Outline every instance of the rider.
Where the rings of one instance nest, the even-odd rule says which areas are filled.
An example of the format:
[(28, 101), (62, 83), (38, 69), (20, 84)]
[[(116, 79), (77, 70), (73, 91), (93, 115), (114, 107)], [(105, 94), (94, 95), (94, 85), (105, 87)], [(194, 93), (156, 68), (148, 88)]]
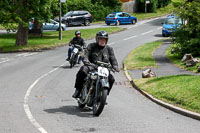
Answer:
[[(118, 63), (115, 57), (114, 53), (113, 48), (107, 45), (106, 45), (108, 41), (108, 36), (107, 32), (103, 31), (99, 31), (96, 35), (96, 42), (94, 43), (89, 44), (86, 50), (85, 49), (85, 54), (83, 58), (83, 62), (84, 64), (80, 69), (77, 74), (76, 77), (75, 87), (76, 89), (73, 95), (71, 96), (74, 98), (78, 98), (79, 96), (84, 83), (84, 80), (87, 75), (88, 72), (97, 68), (98, 67), (94, 64), (98, 61), (104, 62), (106, 63), (110, 63), (115, 71), (119, 72)], [(113, 75), (110, 74), (109, 77), (110, 90), (108, 91), (110, 92), (111, 89), (115, 80), (113, 76)]]
[[(80, 31), (76, 31), (75, 33), (75, 37), (69, 42), (69, 46), (72, 46), (76, 44), (76, 45), (80, 45), (81, 46), (85, 49), (86, 48), (86, 44), (84, 40), (81, 36), (81, 32)], [(70, 59), (73, 48), (74, 47), (69, 47), (68, 52), (68, 58), (65, 60), (69, 61)], [(78, 63), (79, 64), (81, 59), (82, 58), (79, 58)]]

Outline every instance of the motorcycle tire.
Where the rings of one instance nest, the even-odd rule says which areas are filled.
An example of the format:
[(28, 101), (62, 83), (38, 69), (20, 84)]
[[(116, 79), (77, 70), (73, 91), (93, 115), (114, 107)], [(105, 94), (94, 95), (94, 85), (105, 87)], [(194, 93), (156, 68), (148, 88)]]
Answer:
[(81, 95), (81, 96), (78, 102), (78, 107), (80, 108), (84, 108), (86, 104), (80, 103), (84, 101), (85, 101), (87, 93), (86, 90), (85, 86), (86, 87), (87, 87), (86, 82), (83, 86), (83, 88), (80, 95)]
[(100, 89), (99, 95), (96, 99), (95, 101), (94, 99), (93, 106), (93, 115), (95, 116), (99, 116), (102, 112), (104, 108), (106, 102), (108, 91), (108, 89), (107, 88), (104, 88)]
[(70, 60), (70, 68), (71, 68), (75, 65), (74, 62), (74, 56), (75, 58), (74, 54), (72, 54)]

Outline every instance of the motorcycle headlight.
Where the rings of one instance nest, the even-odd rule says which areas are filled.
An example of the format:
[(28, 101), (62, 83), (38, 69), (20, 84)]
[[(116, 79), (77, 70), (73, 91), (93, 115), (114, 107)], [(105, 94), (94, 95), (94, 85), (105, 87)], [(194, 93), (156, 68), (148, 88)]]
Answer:
[(91, 75), (91, 79), (94, 80), (98, 79), (97, 78), (97, 75)]
[(163, 27), (162, 30), (166, 30), (167, 29)]

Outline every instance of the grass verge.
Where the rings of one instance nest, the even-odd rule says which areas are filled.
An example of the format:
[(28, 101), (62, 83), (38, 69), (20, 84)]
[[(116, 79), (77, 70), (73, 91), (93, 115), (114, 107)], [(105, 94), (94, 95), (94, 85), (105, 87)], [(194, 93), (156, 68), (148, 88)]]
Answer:
[[(181, 57), (176, 54), (171, 54), (171, 47), (169, 48), (168, 49), (166, 52), (167, 57), (171, 60), (170, 61), (178, 67), (183, 69), (189, 71), (196, 73), (198, 73), (197, 68), (197, 66), (200, 66), (200, 63), (197, 63), (197, 65), (192, 67), (186, 67), (186, 65), (181, 61), (182, 57)], [(197, 58), (199, 58), (198, 56)]]
[(200, 113), (200, 96), (199, 98), (200, 92), (200, 85), (199, 87), (200, 81), (200, 76), (184, 75), (176, 75), (172, 76), (167, 76), (154, 78), (148, 79), (144, 79), (134, 80), (134, 81), (138, 87), (147, 92), (155, 97), (164, 101), (175, 105), (195, 112)]
[[(199, 87), (200, 81), (200, 76), (188, 75), (173, 75), (171, 76), (167, 76), (151, 78), (141, 79), (133, 79), (134, 83), (141, 89), (147, 92), (153, 96), (161, 100), (166, 102), (180, 107), (194, 112), (200, 113), (200, 85)], [(155, 62), (153, 58), (152, 53), (154, 49), (158, 47), (161, 42), (152, 42), (143, 45), (134, 50), (129, 54), (125, 60), (125, 64), (129, 69), (132, 68), (137, 68), (150, 67), (155, 66)], [(180, 64), (180, 60), (179, 58), (177, 61), (177, 57), (175, 55), (171, 55), (170, 59), (173, 58), (176, 64)], [(169, 54), (169, 50), (167, 53)]]
[(155, 67), (156, 65), (156, 63), (152, 55), (156, 48), (157, 48), (164, 42), (162, 41), (153, 41), (155, 42), (151, 42), (143, 45), (135, 49), (130, 53), (129, 54), (125, 60), (124, 63), (126, 65), (127, 69), (142, 69), (148, 67)]
[[(41, 39), (39, 36), (29, 35), (28, 44), (27, 46), (15, 46), (16, 35), (14, 34), (4, 34), (0, 35), (0, 48), (1, 52), (6, 52), (25, 51), (34, 51), (46, 49), (50, 49), (55, 47), (64, 45), (68, 43), (73, 36), (74, 38), (74, 30), (70, 31), (63, 31), (62, 34), (62, 40), (58, 40), (58, 31), (46, 32), (43, 33), (43, 37)], [(117, 27), (115, 27), (109, 28), (111, 27), (107, 28), (103, 28), (91, 29), (86, 29), (80, 30), (84, 39), (89, 39), (95, 37), (96, 33), (101, 30), (104, 30), (108, 32), (109, 33), (116, 32), (124, 29), (123, 28)]]

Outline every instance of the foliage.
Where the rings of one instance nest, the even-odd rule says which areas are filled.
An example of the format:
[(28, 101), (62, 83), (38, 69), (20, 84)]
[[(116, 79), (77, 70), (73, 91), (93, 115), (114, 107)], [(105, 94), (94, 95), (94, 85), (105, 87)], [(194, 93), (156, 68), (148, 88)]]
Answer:
[[(104, 20), (106, 16), (107, 15), (112, 12), (117, 11), (121, 11), (121, 6), (122, 4), (117, 0), (108, 0), (110, 1), (104, 0), (73, 0), (69, 0), (65, 2), (67, 3), (62, 4), (62, 13), (63, 15), (67, 13), (68, 11), (81, 10), (86, 10), (90, 12), (93, 16), (94, 21)], [(57, 11), (55, 10), (53, 14), (54, 16), (54, 17), (59, 15), (59, 11)]]
[[(167, 6), (171, 1), (172, 0), (150, 0), (150, 4), (147, 4), (147, 12), (152, 12), (150, 13), (155, 12), (156, 12), (157, 8), (159, 8)], [(145, 12), (145, 4), (146, 0), (136, 0), (138, 4), (138, 12)]]
[(0, 19), (0, 23), (5, 26), (7, 26), (8, 23), (21, 23), (25, 26), (28, 27), (28, 21), (32, 19), (32, 18), (36, 18), (39, 20), (43, 19), (47, 19), (51, 17), (50, 8), (52, 0), (31, 0), (27, 1), (21, 0), (1, 0), (0, 3), (0, 14), (1, 12)]
[(180, 8), (177, 10), (177, 14), (187, 23), (183, 25), (182, 26), (173, 36), (174, 42), (178, 44), (179, 48), (178, 47), (177, 53), (181, 55), (182, 56), (186, 53), (190, 53), (195, 56), (199, 56), (200, 54), (200, 0), (194, 0), (193, 2), (189, 2), (182, 4), (182, 7), (184, 7), (184, 8)]

